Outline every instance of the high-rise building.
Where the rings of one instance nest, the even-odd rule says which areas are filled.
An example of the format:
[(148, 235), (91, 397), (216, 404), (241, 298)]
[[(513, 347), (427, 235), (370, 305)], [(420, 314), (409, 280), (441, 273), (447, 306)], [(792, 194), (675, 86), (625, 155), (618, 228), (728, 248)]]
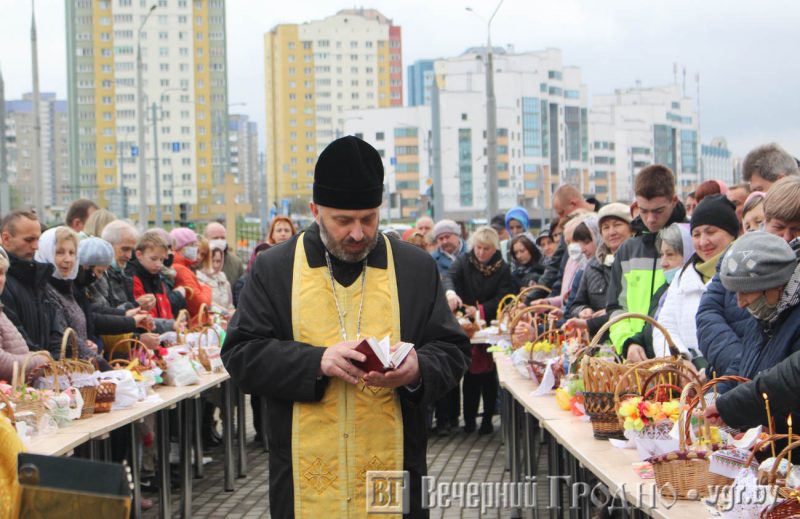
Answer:
[[(59, 214), (70, 193), (65, 183), (69, 176), (68, 128), (67, 101), (57, 99), (54, 93), (43, 92), (40, 96), (41, 150), (42, 186), (42, 197), (46, 213), (45, 218)], [(31, 207), (35, 205), (33, 169), (34, 139), (33, 94), (23, 94), (23, 99), (5, 101), (5, 136), (8, 178), (12, 191), (14, 203), (20, 207)]]
[(240, 114), (230, 114), (228, 127), (229, 143), (229, 172), (244, 189), (244, 197), (251, 205), (253, 212), (258, 207), (259, 189), (258, 141), (257, 124), (249, 119), (248, 115)]
[[(225, 182), (228, 146), (228, 114), (225, 4), (223, 0), (159, 0), (155, 2), (132, 0), (75, 0), (66, 2), (71, 176), (69, 180), (70, 198), (89, 197), (100, 205), (126, 209), (130, 216), (138, 216), (139, 162), (144, 154), (146, 170), (146, 198), (151, 222), (156, 215), (155, 204), (160, 201), (163, 219), (175, 218), (177, 211), (190, 220), (209, 220), (224, 212), (224, 190), (216, 189)], [(138, 142), (137, 44), (141, 44), (142, 84), (146, 108), (145, 143)]]
[(498, 186), (487, 186), (485, 78), (485, 48), (475, 47), (460, 56), (435, 61), (430, 106), (348, 111), (345, 129), (348, 134), (362, 135), (382, 153), (387, 174), (387, 189), (393, 209), (392, 218), (412, 219), (431, 208), (437, 219), (447, 217), (466, 219), (485, 216), (488, 189), (496, 189), (501, 211), (522, 204), (535, 219), (549, 218), (553, 192), (560, 183), (570, 182), (586, 192), (599, 193), (599, 198), (607, 199), (606, 180), (594, 182), (589, 175), (587, 92), (578, 67), (563, 67), (560, 50), (553, 49), (537, 52), (515, 53), (501, 47), (494, 48), (497, 130)]
[(701, 145), (701, 178), (703, 181), (711, 179), (720, 180), (730, 185), (735, 184), (740, 177), (735, 175), (735, 169), (734, 158), (727, 145), (727, 141), (721, 137), (715, 137), (708, 146), (705, 144)]
[(431, 99), (431, 89), (433, 84), (434, 74), (434, 64), (435, 60), (425, 59), (416, 61), (407, 67), (408, 102), (408, 106), (430, 105)]
[(616, 90), (613, 94), (594, 96), (590, 118), (591, 162), (590, 180), (606, 179), (611, 194), (610, 199), (633, 200), (633, 180), (638, 171), (649, 164), (658, 163), (666, 165), (676, 174), (679, 194), (684, 195), (696, 188), (700, 178), (700, 149), (698, 139), (698, 119), (693, 100), (683, 95), (678, 84), (657, 87), (636, 87)]
[(415, 106), (351, 111), (347, 113), (344, 132), (366, 140), (377, 149), (383, 160), (385, 175), (385, 202), (382, 209), (382, 218), (412, 220), (430, 211), (432, 184), (430, 177), (431, 115), (429, 106)]
[(580, 68), (563, 66), (561, 51), (553, 48), (537, 52), (510, 53), (501, 48), (493, 48), (494, 78), (497, 112), (497, 186), (487, 186), (485, 48), (475, 48), (458, 57), (435, 62), (435, 81), (432, 93), (432, 174), (435, 189), (434, 196), (437, 217), (469, 218), (486, 213), (488, 189), (497, 189), (499, 206), (502, 211), (521, 204), (536, 218), (546, 218), (552, 205), (552, 193), (560, 183), (568, 182), (588, 191), (588, 129), (587, 88), (582, 82)]
[(333, 140), (343, 134), (346, 111), (403, 105), (401, 28), (378, 11), (370, 9), (349, 9), (323, 19), (299, 24), (280, 24), (265, 34), (266, 152), (269, 201), (282, 207), (289, 202), (292, 211), (304, 210), (311, 195), (314, 167), (318, 153)]

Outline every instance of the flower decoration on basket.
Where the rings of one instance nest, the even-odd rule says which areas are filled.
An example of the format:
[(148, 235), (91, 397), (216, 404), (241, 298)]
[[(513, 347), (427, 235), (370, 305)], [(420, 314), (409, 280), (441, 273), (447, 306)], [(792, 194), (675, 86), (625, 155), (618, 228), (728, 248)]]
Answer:
[(633, 397), (626, 400), (622, 403), (618, 412), (619, 416), (624, 418), (624, 430), (643, 431), (645, 427), (655, 425), (669, 420), (670, 424), (674, 424), (678, 421), (681, 409), (679, 400), (671, 400), (664, 402), (643, 400), (643, 397)]

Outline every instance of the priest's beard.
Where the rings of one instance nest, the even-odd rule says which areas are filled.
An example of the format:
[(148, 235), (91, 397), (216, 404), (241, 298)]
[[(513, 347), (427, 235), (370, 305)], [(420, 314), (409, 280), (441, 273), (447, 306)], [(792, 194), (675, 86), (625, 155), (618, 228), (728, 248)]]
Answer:
[[(319, 218), (320, 236), (323, 244), (328, 251), (339, 260), (350, 263), (356, 263), (364, 260), (375, 247), (377, 243), (378, 233), (376, 232), (372, 237), (365, 235), (361, 241), (356, 241), (349, 237), (349, 236), (342, 241), (338, 242), (332, 238), (325, 227), (323, 218)], [(366, 243), (365, 248), (357, 253), (349, 252), (345, 247)]]

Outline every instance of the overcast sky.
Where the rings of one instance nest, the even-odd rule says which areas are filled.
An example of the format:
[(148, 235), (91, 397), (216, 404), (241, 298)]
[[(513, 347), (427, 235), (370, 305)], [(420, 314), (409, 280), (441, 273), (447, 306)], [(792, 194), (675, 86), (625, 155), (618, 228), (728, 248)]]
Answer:
[[(800, 152), (800, 69), (797, 65), (800, 46), (800, 3), (790, 0), (750, 1), (696, 0), (506, 0), (492, 25), (495, 45), (513, 44), (517, 51), (562, 48), (565, 65), (579, 66), (591, 95), (633, 85), (637, 79), (647, 86), (673, 82), (673, 62), (687, 68), (687, 93), (696, 96), (695, 73), (700, 72), (701, 137), (704, 144), (716, 136), (725, 136), (733, 152), (743, 156), (753, 145), (776, 140), (797, 156)], [(258, 122), (260, 134), (265, 120), (263, 82), (263, 34), (278, 23), (290, 23), (322, 18), (350, 5), (330, 0), (279, 1), (275, 0), (227, 0), (229, 102), (248, 104), (232, 110), (245, 112)], [(485, 23), (464, 9), (468, 5), (487, 18), (496, 5), (496, 0), (375, 0), (363, 7), (375, 7), (402, 27), (404, 66), (417, 59), (453, 56), (486, 40)], [(31, 90), (29, 33), (30, 4), (23, 0), (0, 0), (6, 13), (0, 18), (0, 63), (6, 84), (6, 99), (14, 99)], [(36, 0), (40, 46), (40, 82), (42, 91), (55, 91), (61, 99), (67, 96), (64, 0)]]

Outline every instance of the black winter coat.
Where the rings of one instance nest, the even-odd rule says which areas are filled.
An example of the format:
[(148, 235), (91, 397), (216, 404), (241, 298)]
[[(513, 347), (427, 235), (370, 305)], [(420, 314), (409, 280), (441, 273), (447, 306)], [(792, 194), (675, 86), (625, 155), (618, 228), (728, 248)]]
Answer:
[(716, 403), (717, 409), (722, 419), (727, 425), (741, 429), (753, 427), (759, 424), (767, 425), (767, 418), (765, 405), (762, 394), (767, 393), (775, 424), (779, 427), (787, 421), (783, 419), (787, 414), (797, 412), (800, 408), (800, 401), (797, 397), (800, 392), (800, 352), (796, 352), (771, 368), (760, 373), (749, 383), (742, 384), (719, 396)]
[(10, 263), (7, 275), (5, 288), (0, 297), (6, 314), (25, 339), (29, 349), (33, 351), (46, 350), (50, 351), (59, 347), (61, 338), (53, 324), (54, 317), (53, 306), (47, 302), (46, 287), (54, 269), (53, 265), (20, 259), (13, 254), (8, 253)]
[[(446, 290), (453, 290), (462, 300), (465, 305), (474, 305), (476, 301), (483, 305), (486, 322), (490, 322), (496, 318), (497, 308), (501, 299), (506, 295), (513, 292), (514, 288), (509, 265), (504, 262), (494, 273), (487, 277), (477, 270), (471, 262), (469, 257), (474, 257), (474, 252), (469, 252), (468, 254), (458, 257), (452, 265), (443, 281), (444, 286)], [(487, 264), (494, 265), (498, 260), (502, 262), (502, 254), (497, 250)]]

